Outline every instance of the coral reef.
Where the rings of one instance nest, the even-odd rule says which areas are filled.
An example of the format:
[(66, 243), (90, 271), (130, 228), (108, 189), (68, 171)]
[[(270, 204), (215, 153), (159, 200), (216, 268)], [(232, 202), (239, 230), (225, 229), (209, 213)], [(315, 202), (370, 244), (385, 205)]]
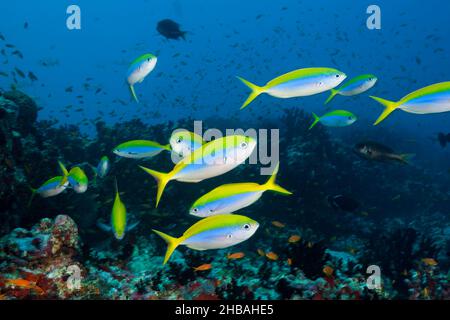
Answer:
[[(154, 227), (163, 228), (175, 236), (183, 233), (196, 220), (187, 213), (189, 206), (198, 196), (223, 183), (248, 181), (263, 182), (268, 178), (259, 176), (259, 166), (240, 166), (228, 174), (196, 184), (169, 184), (158, 209), (154, 208), (156, 185), (152, 178), (137, 168), (137, 161), (118, 160), (110, 153), (114, 146), (126, 140), (148, 138), (165, 144), (172, 131), (177, 128), (193, 129), (193, 119), (156, 125), (148, 125), (137, 119), (112, 125), (96, 122), (96, 136), (84, 136), (76, 126), (58, 126), (54, 123), (36, 120), (38, 109), (32, 99), (17, 90), (0, 95), (0, 195), (2, 203), (0, 210), (0, 297), (13, 299), (249, 299), (450, 299), (448, 280), (450, 236), (448, 185), (444, 176), (432, 175), (417, 166), (388, 166), (366, 162), (355, 156), (348, 144), (334, 138), (321, 126), (308, 131), (311, 118), (302, 111), (288, 110), (280, 119), (263, 122), (256, 121), (255, 128), (280, 127), (280, 171), (277, 178), (281, 185), (295, 194), (288, 197), (268, 193), (244, 212), (260, 223), (260, 229), (250, 241), (228, 249), (201, 252), (182, 247), (178, 248), (167, 265), (162, 265), (165, 243), (149, 231)], [(29, 208), (30, 187), (36, 187), (49, 178), (59, 174), (57, 160), (62, 160), (67, 166), (88, 162), (95, 166), (103, 154), (111, 157), (113, 167), (105, 179), (95, 179), (91, 169), (85, 169), (91, 182), (87, 193), (64, 192), (53, 199), (36, 196)], [(96, 226), (97, 220), (108, 221), (114, 194), (114, 178), (116, 178), (131, 221), (140, 221), (139, 225), (119, 241)], [(330, 207), (326, 201), (328, 194), (349, 193), (363, 204), (360, 212), (351, 213), (339, 212)], [(168, 152), (144, 161), (147, 167), (166, 172), (173, 167)], [(382, 273), (382, 288), (374, 290), (367, 289), (367, 266), (379, 265)], [(212, 119), (204, 122), (204, 130), (214, 127), (224, 130), (230, 122)], [(239, 251), (245, 253), (241, 259), (229, 259), (227, 254)], [(212, 266), (200, 272), (193, 268), (205, 264)], [(295, 234), (300, 236), (299, 241), (289, 242), (289, 237)], [(247, 124), (237, 121), (232, 126), (245, 128)], [(400, 185), (391, 184), (393, 178), (404, 182)], [(433, 197), (433, 205), (426, 200)], [(424, 193), (428, 199), (419, 198)]]

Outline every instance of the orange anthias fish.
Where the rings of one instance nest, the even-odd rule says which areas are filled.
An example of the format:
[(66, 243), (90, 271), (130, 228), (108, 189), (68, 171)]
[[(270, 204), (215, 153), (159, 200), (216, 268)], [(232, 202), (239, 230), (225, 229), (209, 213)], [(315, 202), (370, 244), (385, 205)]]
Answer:
[(276, 227), (280, 228), (284, 228), (285, 226), (285, 224), (284, 224), (279, 221), (274, 221), (270, 222)]
[(290, 258), (287, 259), (287, 263), (290, 267), (292, 264), (292, 259)]
[(291, 235), (288, 240), (289, 243), (295, 243), (301, 240), (301, 236), (299, 235)]
[(257, 252), (259, 255), (264, 257), (265, 255), (265, 254), (264, 250), (258, 248), (257, 251)]
[(435, 259), (431, 258), (423, 258), (421, 261), (425, 264), (429, 266), (436, 266), (438, 263)]
[(233, 260), (236, 259), (240, 259), (244, 257), (246, 255), (242, 252), (238, 252), (236, 253), (232, 253), (227, 255), (227, 259)]
[(24, 289), (30, 289), (35, 291), (39, 294), (41, 295), (44, 294), (44, 290), (37, 286), (35, 282), (30, 281), (23, 279), (6, 279), (5, 284), (11, 287), (19, 288)]
[(266, 252), (266, 257), (271, 260), (276, 261), (274, 260), (278, 260), (278, 255), (276, 253), (272, 252), (268, 252), (267, 254)]
[(333, 274), (334, 270), (333, 268), (329, 266), (325, 266), (322, 271), (323, 271), (323, 272), (327, 277), (331, 277)]
[(212, 264), (203, 264), (201, 265), (193, 268), (195, 272), (196, 271), (206, 271), (211, 269), (212, 268)]

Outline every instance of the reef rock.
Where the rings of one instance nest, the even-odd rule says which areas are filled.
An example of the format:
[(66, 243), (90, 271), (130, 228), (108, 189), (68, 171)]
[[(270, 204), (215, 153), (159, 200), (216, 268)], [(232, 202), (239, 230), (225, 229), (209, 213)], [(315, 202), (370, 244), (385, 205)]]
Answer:
[[(47, 218), (43, 219), (30, 230), (19, 228), (15, 229), (9, 234), (0, 239), (0, 269), (3, 270), (0, 287), (7, 292), (2, 292), (9, 298), (23, 298), (29, 295), (45, 298), (69, 298), (77, 291), (73, 290), (77, 285), (72, 276), (78, 277), (79, 283), (86, 272), (78, 260), (80, 249), (78, 229), (74, 221), (68, 215), (58, 215), (53, 221)], [(16, 286), (12, 284), (16, 280), (24, 280), (29, 286)]]

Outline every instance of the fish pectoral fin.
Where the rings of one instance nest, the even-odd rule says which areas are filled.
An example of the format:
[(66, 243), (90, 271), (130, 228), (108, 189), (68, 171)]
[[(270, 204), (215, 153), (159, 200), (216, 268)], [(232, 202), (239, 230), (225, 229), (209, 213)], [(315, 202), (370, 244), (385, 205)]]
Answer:
[(139, 225), (140, 222), (138, 221), (136, 222), (135, 222), (127, 226), (126, 230), (129, 231), (133, 230), (135, 228)]
[(99, 221), (97, 221), (97, 227), (102, 230), (106, 232), (111, 232), (112, 229), (111, 226), (105, 224)]

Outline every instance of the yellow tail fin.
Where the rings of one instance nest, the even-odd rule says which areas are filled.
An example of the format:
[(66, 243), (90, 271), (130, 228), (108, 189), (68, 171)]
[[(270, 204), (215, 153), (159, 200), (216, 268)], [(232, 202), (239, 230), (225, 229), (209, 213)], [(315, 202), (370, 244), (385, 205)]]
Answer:
[(249, 104), (257, 97), (262, 93), (266, 90), (265, 89), (264, 87), (260, 87), (240, 77), (236, 77), (252, 90), (252, 91), (245, 102), (244, 103), (241, 107), (240, 109), (242, 110), (243, 109)]
[(67, 181), (69, 173), (65, 166), (64, 165), (61, 161), (58, 161), (58, 163), (60, 167), (63, 174), (63, 178), (60, 183), (60, 186), (64, 185)]
[(170, 180), (170, 175), (166, 173), (163, 173), (159, 172), (146, 168), (142, 166), (138, 166), (142, 169), (149, 174), (154, 177), (157, 182), (157, 188), (158, 186), (157, 193), (156, 206), (154, 207), (158, 207), (158, 205), (164, 190), (167, 184)]
[(37, 191), (38, 190), (31, 187), (29, 187), (31, 191), (31, 193), (32, 193), (28, 202), (27, 208), (29, 208), (30, 207), (35, 195)]
[(314, 121), (310, 126), (308, 130), (312, 129), (320, 120), (320, 116), (319, 118), (315, 113), (312, 113), (313, 117), (314, 117)]
[(129, 88), (132, 96), (134, 100), (138, 103), (139, 103), (139, 101), (136, 95), (135, 90), (133, 85), (129, 85)]
[(293, 193), (280, 186), (275, 183), (277, 172), (278, 174), (279, 167), (279, 163), (278, 163), (275, 168), (275, 169), (272, 174), (268, 181), (266, 182), (264, 186), (265, 186), (267, 190), (275, 191), (276, 192), (287, 195), (291, 195)]
[(371, 98), (375, 100), (381, 104), (385, 107), (384, 111), (382, 113), (375, 122), (374, 125), (376, 125), (378, 124), (386, 118), (391, 113), (398, 107), (398, 102), (395, 102), (383, 99), (378, 97), (372, 96), (370, 96)]
[(331, 89), (331, 93), (330, 95), (327, 99), (324, 104), (328, 104), (338, 93), (339, 91), (335, 89)]
[(163, 264), (166, 264), (169, 259), (173, 253), (175, 249), (179, 246), (182, 241), (182, 238), (176, 238), (168, 235), (162, 232), (152, 229), (153, 233), (154, 232), (167, 242), (167, 248)]

